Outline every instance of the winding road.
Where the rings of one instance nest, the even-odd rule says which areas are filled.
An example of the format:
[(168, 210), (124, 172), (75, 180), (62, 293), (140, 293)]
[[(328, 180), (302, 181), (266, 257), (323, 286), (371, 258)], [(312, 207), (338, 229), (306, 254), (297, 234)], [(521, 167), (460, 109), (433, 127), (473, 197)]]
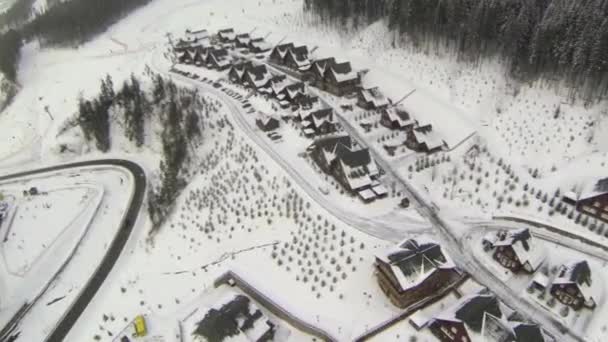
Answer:
[[(95, 295), (113, 268), (121, 254), (130, 236), (140, 211), (146, 193), (146, 176), (142, 167), (131, 161), (120, 159), (101, 159), (60, 165), (6, 175), (0, 177), (0, 181), (2, 181), (50, 172), (80, 167), (97, 166), (110, 166), (121, 167), (132, 174), (134, 181), (134, 192), (130, 198), (130, 202), (118, 232), (114, 237), (101, 262), (97, 267), (94, 273), (89, 279), (78, 296), (53, 330), (47, 337), (45, 341), (50, 342), (63, 341)], [(26, 304), (0, 332), (0, 342), (11, 341), (10, 337), (21, 319), (27, 314), (29, 310), (36, 302), (34, 301)]]

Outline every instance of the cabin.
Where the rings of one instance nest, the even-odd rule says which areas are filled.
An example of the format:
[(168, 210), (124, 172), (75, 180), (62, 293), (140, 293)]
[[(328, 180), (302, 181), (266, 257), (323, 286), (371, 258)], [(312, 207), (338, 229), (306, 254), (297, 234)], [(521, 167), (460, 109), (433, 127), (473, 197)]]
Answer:
[(357, 93), (357, 105), (362, 108), (366, 110), (380, 110), (385, 109), (389, 106), (389, 101), (380, 91), (378, 87), (366, 89), (360, 89)]
[(208, 68), (220, 70), (225, 70), (231, 67), (231, 62), (227, 50), (222, 48), (216, 49), (209, 49), (207, 53), (207, 57), (206, 62)]
[(251, 38), (249, 34), (245, 33), (246, 34), (240, 34), (236, 35), (236, 39), (235, 40), (237, 49), (238, 48), (249, 48), (249, 45), (251, 41)]
[(267, 69), (265, 65), (258, 65), (260, 66), (255, 66), (245, 72), (244, 79), (243, 81), (244, 85), (253, 89), (258, 89), (267, 87), (270, 83), (272, 76)]
[(236, 35), (234, 29), (230, 28), (226, 29), (223, 29), (218, 31), (217, 37), (221, 43), (231, 43), (235, 42), (236, 38)]
[(269, 43), (264, 40), (264, 38), (259, 37), (257, 38), (253, 38), (250, 40), (249, 47), (250, 51), (257, 54), (258, 53), (263, 53), (271, 50), (273, 48), (272, 47)]
[(280, 124), (278, 120), (273, 117), (269, 115), (262, 114), (260, 113), (256, 119), (256, 124), (262, 131), (267, 132), (278, 129)]
[(210, 36), (207, 30), (205, 29), (187, 29), (186, 32), (186, 37), (197, 41), (202, 40), (209, 40)]
[(441, 137), (435, 132), (427, 127), (431, 126), (423, 126), (421, 127), (417, 127), (409, 131), (407, 137), (405, 144), (407, 147), (415, 151), (430, 154), (435, 153), (441, 151), (445, 147), (445, 143)]
[(475, 341), (474, 337), (484, 336), (484, 323), (489, 320), (500, 320), (503, 316), (499, 301), (494, 295), (488, 294), (474, 294), (463, 297), (454, 305), (436, 315), (431, 320), (428, 326), (431, 333), (441, 341), (458, 342), (468, 342)]
[(575, 206), (578, 211), (598, 219), (604, 222), (608, 223), (608, 178), (604, 178), (596, 181), (585, 183), (579, 193), (569, 193), (564, 197), (564, 201)]
[(177, 57), (178, 63), (185, 64), (192, 64), (194, 59), (193, 60), (193, 56), (190, 51), (186, 50), (182, 51), (177, 53)]
[(281, 44), (274, 47), (269, 57), (269, 61), (272, 63), (279, 65), (283, 65), (285, 60), (285, 58), (289, 50), (294, 48), (294, 44), (292, 43), (284, 43), (286, 44)]
[(271, 94), (272, 95), (281, 101), (284, 97), (284, 93), (283, 95), (284, 90), (291, 82), (287, 79), (286, 75), (279, 75), (272, 77), (272, 78), (270, 82)]
[(538, 269), (544, 260), (544, 256), (541, 250), (541, 247), (536, 244), (534, 239), (527, 228), (514, 230), (501, 230), (497, 232), (490, 232), (483, 238), (482, 242), (487, 250), (493, 250), (493, 259), (502, 266), (510, 270), (515, 274), (522, 270), (528, 273), (533, 273)]
[(300, 109), (310, 109), (314, 107), (314, 106), (318, 106), (320, 105), (319, 98), (315, 96), (312, 96), (308, 94), (303, 94), (303, 96), (297, 96), (293, 99), (292, 104), (294, 106)]
[(322, 89), (331, 93), (337, 96), (345, 96), (354, 93), (360, 85), (360, 79), (358, 74), (352, 70), (351, 64), (347, 61), (342, 63), (336, 63), (328, 67), (325, 71), (323, 79), (323, 85)]
[(313, 124), (308, 127), (314, 130), (315, 134), (319, 135), (322, 134), (326, 134), (334, 132), (336, 129), (333, 110), (332, 108), (325, 108), (310, 113), (308, 120)]
[(292, 104), (296, 102), (296, 99), (300, 96), (304, 96), (306, 95), (305, 88), (305, 84), (301, 82), (297, 82), (289, 85), (284, 88), (281, 92), (285, 96), (284, 99)]
[(238, 84), (242, 84), (244, 80), (244, 76), (246, 72), (246, 71), (250, 70), (254, 67), (252, 62), (250, 61), (243, 61), (232, 65), (229, 71), (228, 76), (229, 80), (234, 83)]
[(435, 293), (456, 283), (461, 277), (461, 273), (446, 256), (439, 245), (435, 242), (412, 239), (407, 239), (386, 251), (376, 256), (375, 265), (375, 274), (381, 289), (394, 305), (400, 308), (405, 308)]
[(592, 284), (591, 270), (586, 260), (565, 264), (560, 266), (556, 278), (552, 281), (550, 291), (551, 295), (565, 305), (569, 306), (575, 310), (579, 310), (584, 307), (592, 309), (596, 306), (596, 301), (598, 297), (595, 292), (597, 288)]
[(298, 47), (290, 48), (284, 58), (283, 65), (293, 70), (300, 71), (306, 71), (310, 66), (310, 61), (308, 55), (308, 50), (306, 46), (300, 46)]
[(319, 59), (312, 62), (306, 74), (307, 78), (312, 82), (310, 83), (322, 89), (324, 80), (325, 72), (329, 67), (336, 64), (335, 58), (331, 57), (329, 58)]
[(403, 109), (399, 107), (389, 107), (382, 110), (380, 123), (384, 126), (390, 129), (397, 130), (406, 130), (411, 131), (415, 124), (415, 120), (412, 119), (408, 112)]

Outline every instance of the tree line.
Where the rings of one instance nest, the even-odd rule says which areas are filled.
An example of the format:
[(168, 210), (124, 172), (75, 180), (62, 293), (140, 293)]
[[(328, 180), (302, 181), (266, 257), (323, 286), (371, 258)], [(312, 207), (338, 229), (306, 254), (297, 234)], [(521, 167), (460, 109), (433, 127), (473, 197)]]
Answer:
[(546, 79), (567, 81), (576, 91), (590, 99), (596, 99), (608, 93), (608, 1), (604, 0), (500, 0), (304, 0), (305, 9), (321, 17), (325, 22), (343, 27), (364, 25), (381, 18), (385, 19), (389, 28), (421, 49), (443, 47), (450, 49), (460, 58), (475, 61), (491, 56), (499, 56), (507, 62), (511, 75), (523, 80)]
[[(183, 174), (192, 155), (194, 141), (201, 142), (203, 123), (200, 118), (202, 114), (208, 115), (210, 107), (205, 98), (199, 95), (197, 91), (179, 87), (171, 80), (152, 73), (151, 79), (152, 87), (151, 92), (146, 92), (141, 85), (142, 81), (132, 74), (115, 93), (113, 79), (108, 75), (101, 80), (99, 94), (87, 100), (80, 95), (77, 121), (86, 140), (95, 144), (96, 148), (105, 153), (111, 149), (111, 127), (114, 122), (122, 126), (125, 135), (137, 148), (146, 144), (146, 125), (155, 120), (161, 124), (162, 131), (159, 137), (162, 145), (162, 158), (160, 164), (160, 181), (158, 187), (150, 189), (148, 196), (148, 210), (155, 227), (160, 226), (172, 208), (172, 204), (186, 184)], [(153, 132), (148, 132), (150, 137)]]
[(59, 2), (55, 0), (49, 1), (49, 9), (43, 13), (35, 15), (31, 21), (33, 0), (19, 0), (6, 12), (0, 15), (0, 33), (2, 28), (13, 27), (0, 35), (0, 71), (4, 73), (8, 79), (15, 81), (20, 56), (19, 52), (23, 41), (37, 39), (45, 45), (52, 45), (71, 46), (81, 44), (104, 31), (111, 25), (132, 11), (150, 2), (149, 0), (74, 0)]

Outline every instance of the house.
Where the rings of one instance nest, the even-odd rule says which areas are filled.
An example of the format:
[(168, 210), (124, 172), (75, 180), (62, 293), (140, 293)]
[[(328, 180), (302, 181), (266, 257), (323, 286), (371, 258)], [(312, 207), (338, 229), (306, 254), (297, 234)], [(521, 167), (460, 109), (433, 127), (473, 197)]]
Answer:
[(309, 119), (312, 124), (310, 127), (315, 131), (315, 134), (327, 134), (335, 131), (336, 127), (335, 126), (334, 117), (332, 108), (325, 108), (310, 113)]
[(580, 310), (583, 306), (592, 309), (596, 306), (596, 301), (598, 298), (595, 292), (596, 287), (593, 287), (590, 267), (586, 261), (578, 261), (568, 264), (561, 265), (558, 271), (556, 278), (552, 281), (551, 286), (550, 293), (563, 304), (571, 307), (575, 310)]
[(309, 109), (316, 105), (320, 105), (320, 103), (318, 97), (309, 95), (307, 94), (303, 94), (303, 96), (297, 96), (293, 99), (292, 104), (297, 107), (301, 109)]
[(192, 64), (193, 62), (193, 57), (190, 52), (191, 51), (185, 50), (177, 53), (177, 59), (179, 63), (184, 64)]
[(250, 38), (249, 34), (245, 33), (246, 34), (240, 34), (236, 35), (236, 47), (241, 48), (249, 48), (249, 45), (251, 41), (251, 36)]
[(294, 103), (299, 96), (304, 96), (306, 95), (305, 90), (305, 84), (301, 82), (298, 82), (287, 85), (280, 93), (284, 94), (284, 99), (290, 103)]
[(311, 147), (312, 152), (311, 157), (324, 172), (331, 174), (334, 160), (338, 150), (343, 149), (349, 149), (353, 148), (353, 143), (351, 137), (347, 135), (339, 135), (316, 140)]
[(564, 201), (575, 206), (577, 210), (600, 220), (608, 223), (608, 177), (594, 181), (585, 183), (578, 193), (567, 193), (564, 197)]
[(376, 256), (375, 266), (376, 274), (380, 287), (394, 305), (400, 308), (405, 308), (443, 289), (452, 285), (461, 278), (461, 274), (443, 252), (439, 244), (429, 241), (407, 239), (396, 246)]
[(244, 80), (244, 76), (246, 72), (246, 71), (250, 70), (254, 67), (252, 62), (250, 61), (241, 61), (243, 62), (236, 63), (232, 65), (229, 71), (228, 76), (229, 80), (234, 83), (241, 84)]
[(433, 335), (437, 337), (440, 341), (469, 342), (483, 339), (477, 337), (484, 334), (484, 323), (488, 320), (492, 320), (501, 319), (503, 315), (501, 309), (499, 301), (494, 295), (488, 294), (473, 294), (462, 298), (461, 300), (451, 307), (435, 316), (429, 324), (429, 329)]
[(274, 47), (269, 57), (269, 61), (272, 63), (279, 65), (283, 65), (285, 60), (285, 58), (289, 50), (294, 48), (294, 44), (292, 43), (288, 43), (284, 44), (281, 44)]
[(490, 232), (483, 238), (483, 242), (486, 247), (493, 250), (493, 257), (499, 264), (515, 273), (521, 270), (531, 273), (537, 270), (542, 263), (544, 258), (541, 248), (537, 244), (527, 228), (509, 231), (503, 230), (494, 233)]
[(383, 108), (381, 116), (381, 124), (388, 128), (393, 129), (401, 129), (410, 131), (414, 126), (415, 122), (410, 116), (408, 112), (401, 108), (392, 106), (394, 107)]
[(279, 121), (273, 117), (269, 115), (266, 115), (261, 113), (258, 116), (257, 120), (256, 118), (256, 124), (262, 131), (267, 132), (274, 130), (279, 128)]
[(186, 32), (186, 37), (197, 41), (200, 40), (209, 40), (210, 36), (207, 30), (205, 29), (187, 29)]
[(236, 35), (234, 29), (230, 28), (226, 29), (219, 30), (217, 35), (219, 40), (223, 43), (230, 43), (235, 41), (236, 39)]
[(310, 66), (310, 61), (308, 55), (308, 50), (306, 46), (301, 46), (297, 47), (289, 48), (287, 53), (284, 58), (283, 64), (287, 67), (294, 70), (301, 71), (306, 71)]
[(222, 48), (218, 48), (216, 49), (208, 49), (206, 61), (207, 67), (214, 69), (221, 70), (225, 70), (229, 68), (231, 64), (227, 50)]
[(518, 320), (514, 320), (497, 318), (492, 315), (486, 315), (482, 328), (481, 335), (481, 341), (488, 342), (554, 342), (554, 339), (545, 333), (541, 327), (537, 324), (522, 322)]
[(336, 64), (335, 58), (331, 57), (329, 58), (319, 59), (312, 62), (306, 74), (308, 79), (312, 82), (310, 83), (320, 88), (322, 88), (324, 80), (325, 75), (325, 71), (331, 66)]
[(261, 53), (266, 52), (272, 49), (272, 47), (269, 43), (264, 40), (264, 38), (259, 37), (257, 38), (252, 38), (250, 41), (249, 45), (249, 49), (254, 53)]
[(366, 89), (359, 89), (357, 96), (357, 105), (362, 108), (368, 110), (374, 110), (383, 109), (387, 108), (389, 104), (389, 100), (381, 93), (378, 87)]
[(275, 97), (281, 101), (284, 97), (283, 91), (291, 82), (287, 79), (286, 75), (279, 75), (272, 77), (272, 78), (270, 82), (271, 94)]
[(342, 63), (336, 63), (326, 68), (323, 80), (323, 85), (322, 89), (327, 91), (337, 96), (344, 96), (355, 92), (360, 84), (360, 80), (359, 76), (352, 68), (349, 62), (344, 62)]
[(227, 340), (261, 342), (272, 341), (276, 332), (277, 325), (268, 319), (260, 309), (246, 296), (238, 294), (234, 294), (223, 299), (221, 303), (205, 311), (199, 310), (200, 314), (197, 312), (194, 317), (197, 321), (188, 333), (192, 335), (192, 342), (206, 342)]
[(247, 86), (251, 88), (256, 89), (264, 88), (268, 86), (272, 78), (272, 76), (267, 69), (265, 65), (258, 65), (260, 66), (255, 66), (245, 72), (243, 83)]
[(413, 150), (429, 154), (434, 153), (440, 151), (445, 147), (445, 143), (441, 137), (431, 129), (427, 129), (428, 126), (421, 126), (423, 127), (418, 127), (408, 132), (407, 139), (405, 143), (407, 147)]

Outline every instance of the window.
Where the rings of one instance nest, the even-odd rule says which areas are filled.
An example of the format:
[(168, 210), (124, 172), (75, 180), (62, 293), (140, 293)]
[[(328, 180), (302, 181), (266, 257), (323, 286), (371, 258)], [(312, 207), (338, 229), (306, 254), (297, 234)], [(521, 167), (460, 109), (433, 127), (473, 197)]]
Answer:
[(595, 201), (593, 205), (594, 206), (598, 208), (602, 207), (601, 206), (601, 203), (599, 201)]
[(451, 327), (451, 329), (449, 329), (453, 332), (452, 333), (456, 334), (457, 333), (457, 329), (455, 327)]
[(468, 342), (468, 338), (466, 336), (462, 336), (461, 339), (462, 342)]

